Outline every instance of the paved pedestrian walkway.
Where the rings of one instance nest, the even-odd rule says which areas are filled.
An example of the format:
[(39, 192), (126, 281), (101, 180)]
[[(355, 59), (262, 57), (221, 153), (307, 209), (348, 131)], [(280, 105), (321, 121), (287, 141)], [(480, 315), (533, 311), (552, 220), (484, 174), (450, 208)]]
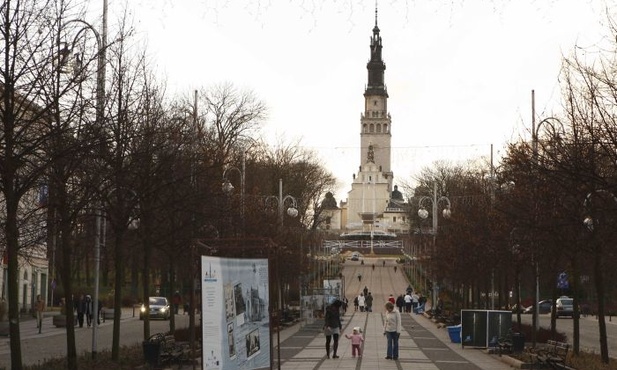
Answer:
[(480, 349), (467, 347), (463, 349), (460, 344), (451, 343), (447, 329), (438, 327), (425, 316), (407, 313), (401, 313), (404, 328), (399, 341), (399, 361), (385, 359), (386, 353), (386, 340), (383, 334), (384, 304), (390, 294), (396, 295), (404, 293), (409, 284), (401, 269), (394, 269), (396, 263), (393, 258), (383, 258), (375, 256), (364, 256), (364, 262), (346, 261), (342, 273), (346, 282), (345, 293), (351, 304), (354, 297), (367, 288), (374, 297), (373, 312), (354, 311), (352, 304), (343, 317), (343, 334), (351, 334), (352, 327), (361, 327), (365, 338), (362, 357), (354, 359), (351, 355), (351, 342), (342, 335), (339, 341), (338, 359), (327, 359), (325, 348), (325, 338), (322, 331), (323, 321), (319, 320), (299, 327), (286, 329), (280, 333), (280, 348), (275, 350), (274, 356), (275, 362), (273, 368), (289, 370), (335, 369), (371, 370), (390, 369), (439, 370), (501, 370), (510, 369), (509, 365), (502, 362), (498, 356), (488, 354), (485, 349)]
[(425, 316), (406, 313), (401, 314), (404, 328), (399, 341), (399, 361), (386, 360), (386, 340), (383, 334), (383, 314), (381, 310), (368, 313), (348, 311), (343, 317), (343, 334), (350, 334), (353, 327), (358, 326), (362, 328), (365, 339), (362, 357), (352, 358), (350, 341), (342, 335), (339, 341), (338, 359), (327, 359), (325, 351), (325, 338), (322, 331), (323, 323), (319, 321), (300, 327), (288, 329), (281, 333), (280, 351), (274, 354), (275, 360), (274, 368), (278, 368), (276, 361), (280, 355), (280, 368), (287, 370), (332, 369), (376, 370), (381, 369), (455, 370), (503, 370), (512, 368), (507, 364), (502, 362), (498, 356), (488, 354), (485, 349), (464, 348), (459, 344), (451, 343), (446, 329), (438, 327)]

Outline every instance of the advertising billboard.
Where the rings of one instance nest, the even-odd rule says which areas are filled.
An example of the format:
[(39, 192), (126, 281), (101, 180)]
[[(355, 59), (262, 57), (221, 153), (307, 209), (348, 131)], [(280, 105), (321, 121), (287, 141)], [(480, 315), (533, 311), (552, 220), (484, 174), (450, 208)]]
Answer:
[(242, 259), (201, 256), (202, 332), (203, 344), (202, 361), (205, 369), (227, 370), (232, 369), (270, 369), (270, 322), (268, 313), (269, 301), (268, 259)]

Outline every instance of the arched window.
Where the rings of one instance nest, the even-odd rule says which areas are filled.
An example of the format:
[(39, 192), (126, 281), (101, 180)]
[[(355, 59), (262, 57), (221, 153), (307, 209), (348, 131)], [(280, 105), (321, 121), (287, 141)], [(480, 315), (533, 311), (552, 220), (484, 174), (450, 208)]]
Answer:
[(377, 124), (377, 132), (380, 133), (382, 132), (382, 126), (381, 124)]
[(388, 124), (384, 124), (383, 130), (385, 130), (382, 132), (386, 133), (390, 132), (388, 130)]
[(374, 124), (370, 124), (369, 128), (369, 132), (372, 133), (376, 132), (375, 131), (375, 127), (374, 127), (375, 125)]
[(363, 127), (363, 132), (366, 133), (368, 132), (368, 129), (367, 124), (364, 124)]

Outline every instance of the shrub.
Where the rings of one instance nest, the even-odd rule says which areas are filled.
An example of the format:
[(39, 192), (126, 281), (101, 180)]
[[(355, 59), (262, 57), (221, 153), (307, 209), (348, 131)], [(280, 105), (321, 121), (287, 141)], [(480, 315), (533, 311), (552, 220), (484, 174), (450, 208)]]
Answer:
[[(561, 342), (567, 342), (567, 335), (561, 332), (556, 332), (554, 336), (549, 329), (540, 327), (537, 333), (536, 342), (541, 343), (545, 343), (549, 340), (553, 340)], [(512, 331), (523, 334), (526, 342), (531, 341), (532, 335), (532, 331), (533, 327), (528, 324), (522, 324), (520, 328), (517, 328), (517, 324), (515, 321), (512, 326)]]

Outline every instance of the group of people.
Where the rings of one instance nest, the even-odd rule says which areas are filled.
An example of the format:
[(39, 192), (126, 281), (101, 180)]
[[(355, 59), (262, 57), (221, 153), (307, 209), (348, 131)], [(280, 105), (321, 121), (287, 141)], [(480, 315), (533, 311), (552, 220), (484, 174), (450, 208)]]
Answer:
[[(323, 331), (326, 338), (326, 357), (335, 359), (340, 357), (338, 355), (339, 340), (342, 330), (342, 324), (340, 314), (342, 302), (337, 300), (326, 308)], [(393, 302), (387, 301), (385, 304), (385, 312), (383, 333), (387, 341), (387, 348), (386, 359), (398, 360), (399, 355), (399, 338), (402, 331), (402, 325), (400, 311), (396, 309)], [(362, 357), (362, 350), (361, 345), (365, 341), (360, 327), (354, 327), (351, 333), (345, 334), (345, 338), (350, 340), (352, 348), (352, 357)], [(358, 297), (365, 297), (363, 291)], [(372, 297), (368, 291), (368, 296)], [(332, 357), (329, 356), (332, 352)]]
[[(80, 294), (79, 298), (74, 301), (74, 310), (77, 314), (77, 321), (80, 328), (83, 327), (85, 317), (86, 323), (89, 328), (92, 324), (93, 326), (94, 303), (91, 295), (87, 294)], [(99, 299), (98, 303), (97, 308), (97, 325), (100, 324), (101, 311), (103, 307), (102, 303)]]
[(353, 302), (355, 311), (366, 312), (372, 312), (373, 297), (371, 293), (365, 285), (363, 291), (359, 295), (355, 297)]
[(391, 303), (396, 305), (399, 311), (409, 313), (413, 312), (415, 313), (419, 313), (423, 312), (425, 307), (426, 299), (421, 293), (416, 293), (409, 288), (405, 294), (400, 294), (396, 299), (391, 293), (388, 299)]

